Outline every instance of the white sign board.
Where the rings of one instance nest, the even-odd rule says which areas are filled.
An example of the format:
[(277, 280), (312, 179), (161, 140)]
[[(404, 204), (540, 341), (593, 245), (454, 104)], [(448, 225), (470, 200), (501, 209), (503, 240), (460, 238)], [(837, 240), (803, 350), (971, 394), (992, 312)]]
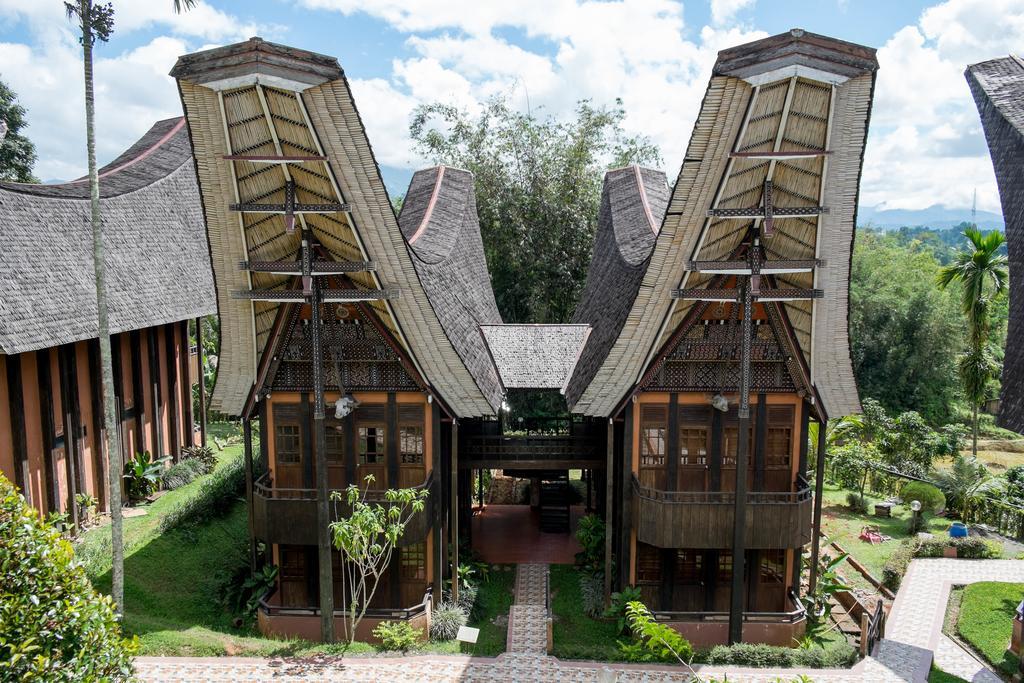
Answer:
[(459, 627), (459, 630), (456, 639), (459, 641), (472, 644), (476, 644), (479, 636), (480, 629), (466, 626)]

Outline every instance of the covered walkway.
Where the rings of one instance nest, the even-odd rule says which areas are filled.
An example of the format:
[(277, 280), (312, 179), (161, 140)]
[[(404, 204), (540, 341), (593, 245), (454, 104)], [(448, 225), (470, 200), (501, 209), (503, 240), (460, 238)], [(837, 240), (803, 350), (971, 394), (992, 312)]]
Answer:
[(480, 555), (483, 561), (493, 564), (517, 564), (530, 563), (553, 564), (572, 564), (581, 548), (574, 535), (579, 520), (585, 513), (584, 507), (579, 505), (571, 507), (570, 527), (573, 533), (550, 533), (540, 531), (540, 512), (527, 505), (491, 505), (480, 508), (474, 508), (472, 520), (473, 549)]

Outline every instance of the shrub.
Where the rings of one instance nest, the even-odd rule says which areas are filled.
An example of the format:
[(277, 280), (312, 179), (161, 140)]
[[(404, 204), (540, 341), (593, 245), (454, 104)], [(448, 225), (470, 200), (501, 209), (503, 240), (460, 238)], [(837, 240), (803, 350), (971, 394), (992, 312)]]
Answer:
[(467, 623), (467, 614), (459, 605), (446, 601), (438, 604), (431, 613), (430, 631), (429, 635), (432, 640), (439, 641), (453, 640), (458, 634), (459, 629)]
[(692, 660), (693, 650), (689, 641), (668, 625), (656, 622), (648, 608), (642, 602), (632, 601), (627, 604), (626, 611), (630, 627), (635, 639), (632, 643), (619, 642), (620, 649), (629, 661), (652, 661), (688, 663)]
[(575, 555), (575, 560), (582, 570), (593, 574), (602, 571), (604, 563), (605, 541), (605, 523), (598, 515), (590, 514), (580, 519), (576, 536), (583, 550)]
[(620, 592), (615, 592), (611, 594), (611, 604), (604, 612), (603, 617), (617, 620), (618, 634), (624, 633), (628, 624), (627, 615), (628, 603), (642, 601), (642, 597), (641, 588), (634, 586), (628, 586)]
[(792, 650), (792, 666), (806, 668), (846, 668), (852, 666), (857, 661), (858, 653), (853, 646), (846, 642), (832, 643), (826, 647), (815, 647)]
[(915, 549), (913, 541), (909, 539), (902, 542), (890, 556), (883, 567), (881, 580), (882, 584), (894, 592), (898, 590), (904, 576), (910, 563), (914, 556)]
[(764, 644), (738, 643), (731, 646), (715, 646), (708, 655), (708, 663), (717, 665), (724, 664), (762, 668), (771, 667), (780, 668), (792, 667), (793, 654), (797, 650)]
[(185, 459), (170, 467), (164, 475), (162, 482), (165, 489), (170, 490), (174, 490), (186, 485), (206, 473), (204, 465), (200, 461), (192, 459)]
[(921, 513), (934, 514), (939, 512), (944, 508), (945, 502), (945, 497), (941, 491), (936, 487), (930, 484), (923, 482), (911, 481), (904, 485), (901, 491), (900, 496), (905, 505), (909, 506), (912, 500), (916, 500), (920, 502), (922, 506)]
[(849, 492), (847, 495), (847, 503), (852, 512), (862, 514), (866, 514), (868, 511), (868, 501), (866, 498), (855, 492)]
[(211, 448), (207, 446), (186, 446), (181, 449), (181, 462), (194, 461), (201, 466), (203, 475), (210, 473), (215, 469), (217, 462), (216, 456)]
[(45, 525), (8, 480), (0, 473), (0, 680), (37, 681), (128, 681), (132, 674), (131, 659), (138, 649), (137, 639), (123, 639), (112, 600), (93, 589), (81, 564), (75, 560), (71, 544), (55, 530)]
[(194, 525), (222, 515), (229, 511), (244, 492), (245, 479), (243, 458), (240, 453), (203, 481), (197, 493), (163, 517), (160, 524), (161, 532), (165, 532), (178, 527)]
[(597, 618), (601, 616), (605, 609), (604, 600), (604, 573), (593, 574), (585, 573), (580, 573), (578, 578), (579, 582), (583, 612), (588, 616), (592, 618)]
[(926, 557), (931, 558), (944, 556), (944, 548), (951, 546), (957, 548), (957, 557), (965, 559), (994, 559), (1002, 556), (1002, 547), (1000, 543), (973, 536), (961, 538), (935, 538), (922, 541), (917, 547), (914, 553), (914, 557)]
[(148, 451), (136, 452), (134, 457), (124, 463), (123, 472), (123, 478), (125, 482), (125, 489), (130, 503), (138, 503), (145, 499), (157, 489), (164, 471), (164, 463), (168, 461), (168, 457), (154, 459)]
[(384, 621), (371, 631), (381, 642), (383, 649), (405, 652), (417, 646), (419, 641), (420, 631), (414, 628), (406, 621)]

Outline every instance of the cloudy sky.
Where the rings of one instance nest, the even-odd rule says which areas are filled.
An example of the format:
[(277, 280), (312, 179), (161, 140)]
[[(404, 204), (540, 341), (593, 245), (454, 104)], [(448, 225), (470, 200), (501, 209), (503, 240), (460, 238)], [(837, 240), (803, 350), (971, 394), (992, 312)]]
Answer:
[[(115, 0), (115, 35), (97, 54), (98, 154), (101, 163), (112, 159), (159, 118), (180, 115), (178, 96), (168, 72), (179, 54), (257, 36), (336, 56), (347, 73), (390, 190), (401, 194), (413, 169), (425, 164), (408, 143), (409, 114), (418, 103), (444, 101), (472, 110), (485, 97), (505, 94), (518, 106), (564, 116), (583, 97), (602, 105), (623, 99), (629, 131), (648, 135), (661, 149), (666, 172), (675, 177), (718, 49), (797, 27), (878, 48), (880, 67), (862, 186), (862, 205), (920, 210), (936, 203), (955, 208), (969, 207), (976, 188), (979, 208), (1000, 212), (996, 185), (976, 112), (963, 76), (965, 64), (1024, 50), (1024, 0), (816, 0), (344, 0), (205, 0), (190, 12), (176, 17), (170, 0)], [(80, 48), (58, 0), (0, 0), (0, 78), (13, 88), (29, 111), (29, 135), (38, 148), (37, 175), (45, 180), (80, 177), (85, 164)]]

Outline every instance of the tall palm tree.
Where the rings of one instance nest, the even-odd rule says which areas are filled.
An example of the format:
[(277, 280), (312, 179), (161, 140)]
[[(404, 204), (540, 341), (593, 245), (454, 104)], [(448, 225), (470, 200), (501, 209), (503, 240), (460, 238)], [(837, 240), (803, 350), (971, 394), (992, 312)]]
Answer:
[(996, 230), (983, 235), (975, 226), (963, 231), (970, 245), (958, 252), (953, 263), (943, 268), (938, 275), (938, 284), (943, 290), (955, 281), (961, 283), (961, 309), (968, 322), (969, 342), (968, 351), (962, 355), (958, 368), (965, 394), (972, 404), (973, 416), (972, 453), (977, 456), (979, 408), (985, 397), (986, 384), (998, 373), (998, 366), (989, 349), (989, 337), (990, 327), (989, 306), (993, 298), (1006, 292), (1008, 282), (1007, 257), (998, 253), (1005, 242), (1005, 236)]
[[(124, 587), (124, 554), (121, 503), (121, 456), (114, 423), (115, 401), (105, 273), (104, 249), (100, 211), (99, 181), (95, 155), (95, 112), (93, 62), (93, 48), (96, 41), (107, 42), (113, 30), (113, 8), (110, 3), (96, 4), (91, 0), (64, 3), (68, 19), (76, 22), (81, 32), (80, 41), (83, 51), (88, 169), (94, 266), (103, 395), (103, 422), (107, 440), (109, 503), (112, 522), (112, 597), (119, 611), (123, 611)], [(197, 0), (173, 0), (175, 12), (195, 6)]]

